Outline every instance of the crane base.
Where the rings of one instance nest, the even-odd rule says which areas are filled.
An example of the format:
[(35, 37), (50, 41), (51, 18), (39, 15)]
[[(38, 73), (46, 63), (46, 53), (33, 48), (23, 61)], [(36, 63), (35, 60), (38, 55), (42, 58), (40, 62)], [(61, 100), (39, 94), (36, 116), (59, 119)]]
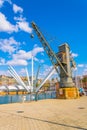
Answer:
[(57, 98), (62, 99), (74, 99), (79, 98), (79, 93), (78, 88), (74, 87), (70, 87), (66, 88), (67, 87), (63, 88), (59, 88), (58, 92), (57, 90), (57, 96), (56, 94)]

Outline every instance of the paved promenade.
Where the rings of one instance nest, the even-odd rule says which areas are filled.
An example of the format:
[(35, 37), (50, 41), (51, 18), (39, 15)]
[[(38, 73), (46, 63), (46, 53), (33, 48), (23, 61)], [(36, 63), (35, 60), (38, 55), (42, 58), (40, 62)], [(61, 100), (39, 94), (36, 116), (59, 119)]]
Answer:
[(35, 101), (24, 103), (17, 103), (4, 105), (0, 105), (0, 130), (87, 130), (87, 96), (84, 96), (78, 99), (65, 100), (61, 99), (54, 99), (40, 100), (36, 102)]

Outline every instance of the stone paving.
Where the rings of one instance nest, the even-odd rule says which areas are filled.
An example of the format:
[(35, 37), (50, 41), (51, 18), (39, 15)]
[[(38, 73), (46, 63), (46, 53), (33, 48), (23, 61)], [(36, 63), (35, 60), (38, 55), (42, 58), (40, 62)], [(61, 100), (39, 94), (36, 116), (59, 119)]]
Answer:
[(0, 130), (87, 130), (87, 96), (84, 96), (78, 99), (72, 99), (68, 100), (60, 99), (54, 99), (40, 100), (36, 102), (35, 101), (24, 103), (18, 103), (10, 104), (0, 105)]

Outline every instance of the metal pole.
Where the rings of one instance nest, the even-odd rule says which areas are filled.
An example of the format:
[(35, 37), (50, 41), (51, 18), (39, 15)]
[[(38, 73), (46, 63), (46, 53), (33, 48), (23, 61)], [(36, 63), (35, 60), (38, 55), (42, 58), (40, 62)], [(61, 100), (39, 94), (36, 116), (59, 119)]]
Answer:
[(50, 78), (55, 71), (55, 68), (53, 67), (46, 77), (45, 77), (37, 89), (36, 90), (36, 94), (38, 92), (43, 85), (47, 80), (48, 79)]
[(10, 69), (9, 72), (10, 74), (20, 85), (21, 83), (11, 71)]
[(14, 79), (21, 85), (26, 89), (24, 85), (23, 83), (22, 85), (22, 83), (10, 69), (9, 72)]
[(29, 90), (24, 83), (20, 77), (15, 70), (14, 70), (12, 66), (10, 66), (9, 69), (13, 74), (13, 75), (17, 76), (16, 77), (21, 83), (28, 92), (29, 92)]
[(76, 86), (78, 89), (78, 69), (77, 67), (76, 74)]
[(33, 54), (32, 56), (32, 89), (33, 87)]
[(27, 68), (25, 68), (27, 76), (28, 81), (28, 85), (31, 86), (30, 79), (29, 78), (29, 74)]

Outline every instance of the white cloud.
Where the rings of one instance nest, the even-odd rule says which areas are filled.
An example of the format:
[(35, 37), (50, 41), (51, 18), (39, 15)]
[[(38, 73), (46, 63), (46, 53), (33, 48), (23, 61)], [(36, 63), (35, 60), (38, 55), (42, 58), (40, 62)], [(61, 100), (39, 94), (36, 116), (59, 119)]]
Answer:
[(70, 54), (73, 56), (71, 57), (78, 57), (78, 55), (79, 54), (75, 53)]
[(23, 50), (20, 50), (16, 52), (17, 53), (12, 55), (12, 60), (8, 61), (7, 64), (12, 65), (27, 65), (28, 63), (27, 59), (28, 60), (30, 60), (32, 57), (32, 52), (36, 51), (35, 52), (34, 55), (33, 53), (34, 59), (35, 61), (39, 61), (40, 63), (39, 59), (36, 58), (36, 56), (39, 52), (40, 53), (44, 51), (43, 48), (39, 47), (35, 47), (37, 48), (33, 48), (33, 50), (27, 52)]
[(23, 59), (28, 60), (32, 58), (32, 55), (35, 57), (37, 54), (44, 51), (42, 47), (37, 47), (32, 50), (27, 52), (23, 50), (19, 50), (16, 54), (13, 54), (13, 58), (16, 59)]
[(0, 58), (0, 65), (5, 65), (5, 59), (4, 58)]
[(76, 67), (72, 69), (74, 70), (72, 71), (77, 71), (79, 69)]
[(43, 59), (39, 59), (35, 57), (34, 56), (34, 61), (36, 61), (40, 63), (44, 63), (44, 60)]
[(13, 4), (13, 9), (14, 13), (18, 13), (16, 12), (22, 13), (23, 11), (23, 9), (15, 4)]
[(83, 71), (83, 75), (87, 75), (87, 69), (86, 67)]
[(80, 68), (84, 67), (84, 64), (78, 64), (78, 67), (82, 67)]
[(35, 57), (34, 56), (34, 61), (36, 61), (40, 63), (44, 63), (44, 60), (43, 59), (39, 59)]
[(4, 0), (0, 0), (0, 7), (2, 7), (4, 2)]
[(19, 50), (16, 54), (13, 54), (13, 59), (23, 59), (27, 60), (31, 59), (32, 55), (31, 51), (27, 52), (23, 50)]
[(16, 41), (13, 37), (8, 38), (10, 39), (0, 39), (0, 50), (2, 50), (4, 52), (8, 52), (10, 54), (17, 50), (19, 45), (20, 45), (20, 43)]
[(39, 58), (38, 60), (35, 56), (34, 58), (34, 62), (35, 61), (39, 62)]
[(40, 63), (44, 63), (44, 60), (40, 60)]
[(32, 29), (33, 28), (29, 27), (29, 23), (26, 21), (20, 21), (16, 23), (18, 24), (17, 25), (19, 29), (24, 31), (28, 33), (32, 33)]
[(38, 53), (44, 52), (44, 49), (41, 47), (37, 47), (33, 49), (32, 52), (33, 56), (36, 56), (37, 52)]
[(20, 75), (26, 76), (26, 72), (25, 68), (21, 68), (18, 73)]
[(0, 70), (0, 75), (9, 75), (8, 72), (9, 71)]
[(87, 72), (87, 69), (84, 69), (85, 72)]
[(12, 3), (11, 0), (0, 0), (0, 7), (2, 7), (4, 3), (4, 2), (8, 2), (10, 5)]
[(44, 68), (45, 72), (47, 72), (51, 70), (53, 66), (51, 66), (44, 64)]
[(17, 26), (11, 24), (7, 19), (4, 14), (0, 12), (0, 32), (5, 32), (10, 33), (15, 31), (16, 33), (18, 30)]
[(20, 71), (21, 75), (22, 74), (26, 73), (26, 71), (23, 67)]
[[(43, 71), (42, 68), (39, 74), (39, 78), (45, 78), (51, 70), (53, 67), (54, 66), (50, 66), (45, 64), (43, 66)], [(56, 75), (57, 74), (56, 71), (56, 69), (53, 75)]]
[(21, 15), (18, 17), (14, 17), (14, 20), (19, 21), (26, 21), (26, 18)]
[(19, 65), (27, 66), (28, 62), (26, 60), (20, 59), (14, 59), (9, 61), (8, 60), (7, 65), (16, 65), (14, 66), (18, 65), (21, 66)]
[(14, 20), (16, 20), (16, 24), (19, 29), (23, 31), (28, 33), (32, 33), (32, 29), (29, 25), (29, 24), (26, 20), (26, 18), (21, 15), (18, 17), (14, 17)]
[(8, 32), (6, 33), (19, 32), (17, 31), (21, 30), (28, 33), (32, 33), (32, 29), (33, 28), (29, 27), (29, 23), (25, 20), (27, 19), (22, 17), (23, 16), (13, 18), (16, 20), (17, 20), (16, 23), (16, 25), (14, 25), (9, 22), (4, 14), (0, 12), (0, 32)]

